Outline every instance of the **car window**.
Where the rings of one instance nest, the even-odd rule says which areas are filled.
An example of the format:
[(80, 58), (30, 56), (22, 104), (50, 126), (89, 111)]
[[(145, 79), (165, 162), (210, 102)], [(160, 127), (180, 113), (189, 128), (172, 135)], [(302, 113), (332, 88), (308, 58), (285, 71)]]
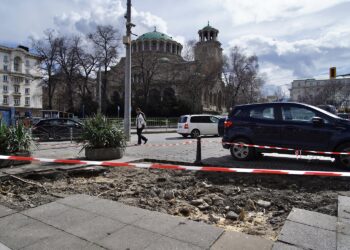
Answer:
[(190, 120), (191, 123), (200, 123), (201, 121), (200, 117), (201, 118), (202, 117), (196, 116), (192, 116)]
[(177, 123), (186, 123), (187, 121), (187, 116), (182, 116), (179, 118), (179, 122)]
[(282, 119), (285, 121), (296, 121), (307, 122), (311, 123), (313, 117), (317, 116), (315, 112), (309, 109), (301, 107), (289, 106), (283, 106), (282, 109)]
[(211, 118), (211, 116), (202, 116), (201, 119), (201, 123), (212, 123)]
[(269, 120), (273, 120), (275, 119), (274, 108), (272, 107), (255, 107), (250, 110), (249, 115), (250, 118), (258, 119)]
[(71, 126), (73, 126), (77, 124), (77, 123), (71, 120), (65, 120), (65, 124)]
[(213, 123), (218, 123), (219, 121), (220, 120), (216, 117), (212, 117), (214, 116), (210, 117), (210, 121)]

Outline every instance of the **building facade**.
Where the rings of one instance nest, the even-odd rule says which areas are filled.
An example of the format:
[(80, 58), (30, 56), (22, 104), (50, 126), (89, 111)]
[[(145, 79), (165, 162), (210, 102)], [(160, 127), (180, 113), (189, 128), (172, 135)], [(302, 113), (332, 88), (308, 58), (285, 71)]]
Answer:
[[(159, 115), (170, 116), (174, 112), (174, 116), (186, 111), (186, 106), (188, 111), (198, 112), (219, 113), (225, 112), (225, 103), (223, 98), (224, 84), (221, 78), (222, 61), (223, 63), (221, 43), (217, 40), (219, 31), (209, 25), (198, 31), (199, 40), (194, 46), (193, 50), (194, 58), (191, 60), (185, 60), (182, 55), (183, 46), (174, 40), (169, 36), (155, 30), (144, 34), (131, 42), (132, 84), (132, 103), (133, 107), (140, 106), (147, 106), (147, 111), (153, 115)], [(108, 92), (112, 103), (118, 100), (121, 104), (124, 96), (124, 80), (125, 58), (122, 58), (116, 66), (112, 67), (108, 75)]]
[(318, 79), (314, 79), (294, 80), (291, 84), (290, 95), (291, 101), (303, 102), (316, 105), (325, 104), (330, 104), (338, 106), (349, 106), (350, 102), (350, 78), (332, 78), (330, 79), (324, 79), (320, 80)]
[(42, 108), (42, 85), (41, 87), (42, 76), (37, 66), (40, 58), (29, 52), (28, 48), (23, 46), (19, 46), (16, 48), (9, 48), (4, 46), (0, 46), (0, 103), (1, 119), (6, 120), (7, 123), (15, 118), (30, 116), (40, 116), (40, 111)]

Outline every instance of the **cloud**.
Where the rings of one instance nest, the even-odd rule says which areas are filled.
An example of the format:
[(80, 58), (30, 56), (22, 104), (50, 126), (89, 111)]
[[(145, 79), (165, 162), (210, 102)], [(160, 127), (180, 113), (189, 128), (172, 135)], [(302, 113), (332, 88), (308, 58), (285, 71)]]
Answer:
[(256, 0), (245, 1), (237, 0), (222, 0), (218, 2), (231, 14), (231, 19), (233, 24), (239, 25), (249, 23), (256, 23), (268, 21), (272, 21), (280, 19), (293, 18), (322, 10), (343, 2), (345, 2), (348, 0), (335, 0), (331, 1), (327, 0), (318, 0), (315, 5), (315, 1), (305, 0), (264, 0), (266, 1)]

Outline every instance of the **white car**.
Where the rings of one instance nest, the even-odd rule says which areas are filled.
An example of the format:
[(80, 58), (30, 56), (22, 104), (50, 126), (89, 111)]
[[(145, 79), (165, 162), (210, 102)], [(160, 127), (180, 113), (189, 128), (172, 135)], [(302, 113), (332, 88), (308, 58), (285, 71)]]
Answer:
[(200, 135), (218, 135), (218, 126), (219, 118), (213, 115), (184, 115), (179, 118), (179, 120), (177, 128), (177, 133), (181, 134), (184, 138), (190, 135), (192, 138), (196, 138)]

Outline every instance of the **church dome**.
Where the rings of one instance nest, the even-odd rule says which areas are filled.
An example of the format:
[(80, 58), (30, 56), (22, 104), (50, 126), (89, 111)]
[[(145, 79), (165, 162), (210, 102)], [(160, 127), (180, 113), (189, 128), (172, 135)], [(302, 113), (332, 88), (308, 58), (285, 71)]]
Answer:
[(155, 30), (156, 31), (146, 33), (142, 35), (138, 38), (135, 40), (158, 40), (173, 41), (172, 37), (169, 36), (163, 33), (159, 32)]
[(158, 32), (155, 27), (154, 31), (146, 33), (140, 36), (135, 40), (132, 41), (131, 47), (132, 53), (142, 53), (147, 52), (154, 53), (154, 52), (179, 56), (181, 56), (182, 46), (182, 45), (174, 40), (169, 36), (163, 33), (159, 32)]

